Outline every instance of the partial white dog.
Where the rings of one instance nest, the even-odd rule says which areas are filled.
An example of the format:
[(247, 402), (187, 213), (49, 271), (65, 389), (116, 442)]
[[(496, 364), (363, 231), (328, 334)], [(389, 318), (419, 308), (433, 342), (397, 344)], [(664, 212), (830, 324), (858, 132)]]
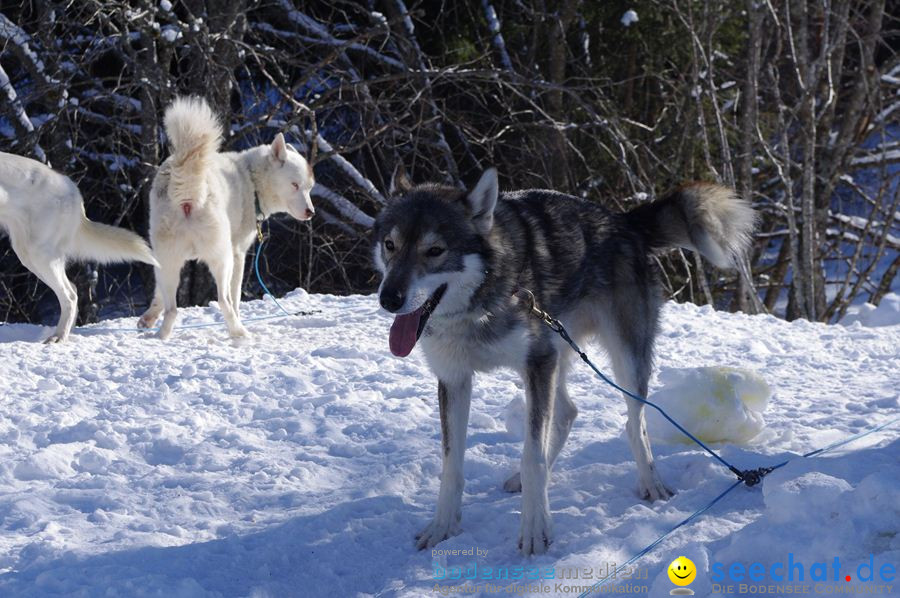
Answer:
[(61, 314), (55, 332), (44, 342), (60, 342), (66, 340), (72, 328), (76, 316), (77, 298), (75, 287), (66, 276), (65, 266), (68, 259), (90, 260), (105, 263), (125, 261), (138, 261), (153, 265), (158, 265), (146, 242), (139, 236), (127, 230), (94, 222), (86, 218), (81, 194), (71, 179), (32, 159), (0, 152), (0, 226), (8, 233), (13, 249), (23, 264), (54, 291), (60, 304)]
[(219, 304), (231, 337), (241, 337), (249, 334), (240, 321), (238, 312), (245, 255), (255, 239), (257, 220), (284, 211), (299, 220), (308, 220), (314, 215), (314, 209), (309, 193), (315, 183), (312, 168), (304, 158), (285, 142), (283, 135), (279, 133), (270, 145), (262, 145), (240, 152), (218, 152), (223, 133), (221, 124), (205, 100), (198, 98), (179, 98), (165, 111), (164, 124), (172, 154), (160, 167), (152, 185), (150, 207), (150, 239), (159, 266), (156, 271), (156, 289), (152, 304), (139, 320), (139, 327), (152, 328), (162, 312), (164, 318), (158, 336), (164, 339), (170, 336), (176, 320), (176, 293), (182, 267), (186, 260), (197, 259), (206, 263), (216, 281)]

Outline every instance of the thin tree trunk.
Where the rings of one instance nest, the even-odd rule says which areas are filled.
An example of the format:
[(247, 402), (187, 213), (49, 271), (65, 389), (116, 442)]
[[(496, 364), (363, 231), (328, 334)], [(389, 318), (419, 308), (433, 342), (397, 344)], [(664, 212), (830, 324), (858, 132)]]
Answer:
[[(547, 80), (557, 85), (563, 85), (566, 79), (566, 69), (568, 53), (567, 34), (569, 27), (574, 21), (581, 0), (562, 0), (555, 5), (555, 10), (549, 27), (548, 64)], [(548, 158), (549, 170), (548, 174), (555, 188), (566, 189), (571, 187), (568, 157), (569, 151), (565, 134), (558, 128), (547, 129), (549, 153)], [(558, 123), (565, 120), (562, 90), (554, 89), (548, 92), (547, 98), (548, 112)]]

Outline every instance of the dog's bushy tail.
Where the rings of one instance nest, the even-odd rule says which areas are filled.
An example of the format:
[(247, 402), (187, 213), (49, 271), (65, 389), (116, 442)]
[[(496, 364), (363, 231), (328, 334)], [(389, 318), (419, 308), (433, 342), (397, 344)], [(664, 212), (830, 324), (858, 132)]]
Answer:
[(630, 225), (643, 233), (652, 249), (680, 247), (697, 251), (719, 268), (734, 268), (734, 259), (743, 255), (749, 247), (757, 218), (756, 214), (748, 202), (726, 187), (709, 183), (692, 183), (657, 201), (637, 207), (626, 215)]
[(154, 257), (150, 248), (143, 238), (133, 232), (120, 228), (92, 221), (84, 217), (74, 240), (73, 257), (91, 260), (103, 263), (130, 261), (137, 261), (156, 266), (159, 265)]
[(198, 206), (205, 202), (207, 192), (205, 174), (212, 159), (219, 148), (223, 134), (222, 125), (205, 99), (197, 97), (179, 97), (166, 109), (164, 117), (164, 128), (172, 150), (170, 177), (168, 196), (178, 204), (190, 202)]

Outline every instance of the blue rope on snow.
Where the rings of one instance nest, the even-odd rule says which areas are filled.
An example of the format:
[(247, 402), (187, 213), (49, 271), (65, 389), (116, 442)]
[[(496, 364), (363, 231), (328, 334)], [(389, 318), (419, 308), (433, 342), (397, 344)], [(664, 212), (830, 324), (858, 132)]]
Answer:
[(256, 250), (254, 258), (254, 269), (257, 279), (265, 294), (270, 297), (285, 317), (295, 315), (287, 311), (278, 301), (265, 284), (260, 274), (259, 265), (259, 258), (262, 253), (262, 249), (267, 239), (263, 239), (259, 243)]
[(748, 486), (753, 486), (759, 483), (765, 475), (771, 472), (774, 468), (763, 467), (751, 470), (743, 470), (739, 469), (727, 461), (692, 434), (672, 418), (660, 407), (647, 399), (627, 390), (614, 382), (597, 367), (571, 337), (562, 323), (551, 315), (537, 307), (533, 293), (525, 289), (520, 289), (516, 294), (527, 300), (529, 304), (529, 312), (539, 319), (553, 331), (558, 334), (603, 381), (631, 398), (656, 409), (663, 417), (716, 459), (738, 477), (740, 481)]
[[(634, 399), (655, 409), (667, 420), (702, 448), (739, 477), (741, 482), (746, 482), (744, 472), (727, 461), (692, 434), (671, 417), (660, 407), (647, 399), (627, 390), (614, 382), (601, 371), (595, 365), (574, 343), (567, 333), (564, 338), (597, 375), (605, 382), (621, 392)], [(751, 483), (747, 485), (755, 485)]]
[[(578, 598), (586, 598), (589, 594), (594, 593), (609, 580), (615, 578), (618, 572), (650, 552), (675, 531), (703, 514), (733, 490), (745, 482), (739, 479), (717, 496), (709, 503), (696, 511), (663, 534), (649, 545), (637, 553), (607, 576), (599, 581), (586, 591), (580, 594)], [(896, 418), (885, 423), (831, 444), (827, 446), (787, 460), (772, 467), (771, 471), (777, 469), (798, 458), (807, 458), (822, 454), (866, 436), (882, 430), (898, 422), (900, 418)]]
[[(602, 380), (629, 397), (655, 409), (668, 421), (736, 475), (738, 479), (709, 503), (677, 524), (652, 543), (640, 551), (606, 577), (600, 580), (577, 598), (584, 598), (601, 587), (605, 582), (614, 577), (621, 568), (629, 565), (648, 553), (675, 531), (704, 513), (742, 483), (750, 487), (759, 483), (764, 476), (796, 459), (789, 459), (775, 465), (751, 470), (741, 470), (731, 464), (711, 449), (672, 418), (660, 407), (647, 399), (627, 390), (614, 382), (597, 367), (571, 337), (561, 322), (536, 306), (534, 294), (526, 289), (521, 289), (515, 293), (528, 301), (530, 313), (539, 319), (562, 338), (595, 373)], [(900, 420), (896, 418), (886, 423), (805, 454), (800, 458), (806, 458), (821, 454), (883, 429)]]

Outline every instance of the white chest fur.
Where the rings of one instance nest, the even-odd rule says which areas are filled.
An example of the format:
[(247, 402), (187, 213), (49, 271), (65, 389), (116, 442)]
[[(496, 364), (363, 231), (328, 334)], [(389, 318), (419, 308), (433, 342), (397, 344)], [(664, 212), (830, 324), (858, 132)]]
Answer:
[(508, 367), (521, 372), (524, 368), (530, 340), (528, 328), (521, 324), (513, 327), (504, 334), (496, 337), (483, 334), (479, 329), (485, 323), (466, 319), (457, 319), (446, 321), (435, 318), (435, 321), (429, 323), (430, 333), (422, 337), (421, 342), (427, 360), (431, 369), (439, 379), (450, 380), (469, 375), (476, 371), (486, 372), (501, 367)]

